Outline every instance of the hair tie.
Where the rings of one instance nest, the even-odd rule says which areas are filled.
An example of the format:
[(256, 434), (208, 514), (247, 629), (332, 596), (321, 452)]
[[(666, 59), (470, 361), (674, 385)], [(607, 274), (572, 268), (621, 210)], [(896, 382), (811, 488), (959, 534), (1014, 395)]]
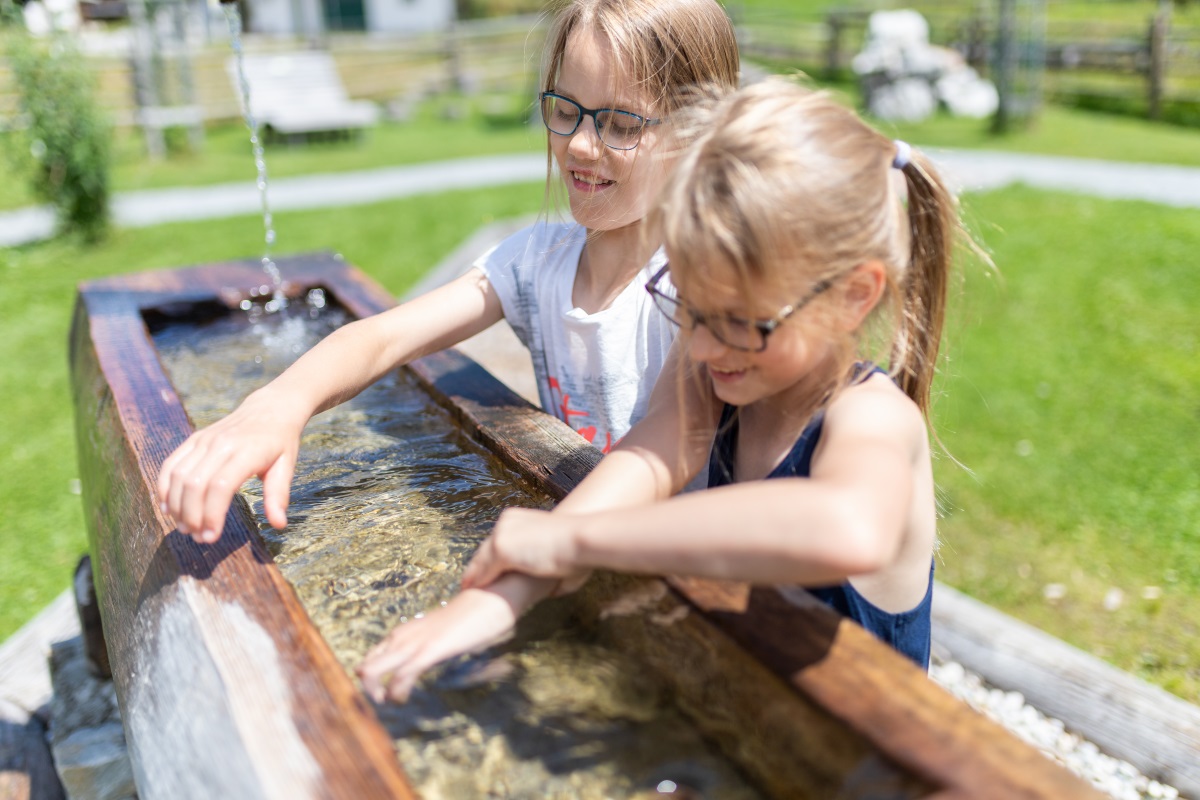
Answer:
[(902, 170), (909, 164), (912, 150), (911, 146), (907, 143), (898, 139), (893, 141), (897, 150), (892, 163), (893, 168)]

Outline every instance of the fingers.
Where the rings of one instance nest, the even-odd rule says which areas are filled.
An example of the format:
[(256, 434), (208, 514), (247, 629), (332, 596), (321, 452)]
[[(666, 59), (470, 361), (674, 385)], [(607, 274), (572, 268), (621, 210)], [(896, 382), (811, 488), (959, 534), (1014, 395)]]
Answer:
[(416, 663), (417, 644), (397, 635), (401, 629), (397, 629), (382, 642), (370, 651), (356, 671), (359, 676), (366, 694), (376, 703), (381, 703), (390, 698), (397, 702), (406, 702), (417, 679), (423, 670)]
[(164, 461), (159, 480), (159, 497), (163, 512), (173, 518), (181, 532), (201, 543), (213, 543), (220, 537), (233, 496), (250, 476), (261, 474), (264, 479), (264, 511), (270, 523), (278, 528), (286, 526), (286, 511), (295, 462), (295, 451), (269, 442), (257, 441), (228, 432), (217, 432), (207, 429), (193, 435)]
[(188, 454), (177, 463), (173, 470), (167, 508), (174, 518), (181, 532), (190, 535), (198, 542), (211, 543), (217, 540), (223, 527), (224, 519), (233, 495), (249, 475), (239, 475), (235, 461), (235, 449), (226, 444), (201, 440), (196, 443)]
[(495, 581), (501, 573), (501, 565), (496, 555), (493, 538), (489, 537), (480, 547), (467, 565), (461, 580), (461, 586), (462, 590), (485, 587)]
[(560, 580), (553, 591), (552, 596), (558, 597), (571, 594), (577, 591), (585, 584), (592, 574), (591, 570), (584, 570), (568, 576)]
[(165, 513), (169, 513), (168, 502), (172, 485), (173, 472), (177, 464), (190, 453), (194, 445), (194, 435), (189, 438), (165, 459), (160, 469), (157, 490), (157, 497), (161, 510)]
[(269, 523), (278, 530), (287, 526), (286, 513), (290, 498), (290, 485), (294, 472), (296, 457), (294, 453), (286, 452), (280, 456), (262, 477), (263, 485), (263, 500), (264, 512)]

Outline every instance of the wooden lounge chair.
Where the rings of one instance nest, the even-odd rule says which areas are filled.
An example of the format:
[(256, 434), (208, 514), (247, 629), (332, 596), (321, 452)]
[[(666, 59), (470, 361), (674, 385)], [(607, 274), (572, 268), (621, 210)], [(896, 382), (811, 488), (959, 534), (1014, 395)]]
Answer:
[[(331, 55), (326, 52), (291, 52), (265, 55), (245, 55), (244, 68), (250, 92), (250, 105), (255, 118), (267, 137), (281, 137), (289, 140), (304, 139), (312, 135), (324, 136), (334, 134), (358, 132), (375, 124), (380, 111), (373, 102), (350, 100), (342, 84)], [(242, 92), (238, 75), (236, 59), (232, 58), (227, 62), (227, 70), (241, 105)]]

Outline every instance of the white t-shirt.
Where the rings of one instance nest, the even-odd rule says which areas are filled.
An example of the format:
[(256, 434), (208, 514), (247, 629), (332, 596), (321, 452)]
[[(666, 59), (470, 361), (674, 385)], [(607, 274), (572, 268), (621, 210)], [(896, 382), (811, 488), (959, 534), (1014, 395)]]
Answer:
[(587, 232), (581, 225), (540, 222), (505, 239), (475, 262), (500, 297), (506, 319), (522, 343), (530, 350), (543, 408), (562, 420), (605, 453), (646, 413), (650, 392), (663, 366), (677, 329), (656, 307), (643, 285), (667, 262), (661, 249), (607, 308), (590, 315), (572, 304), (572, 289)]

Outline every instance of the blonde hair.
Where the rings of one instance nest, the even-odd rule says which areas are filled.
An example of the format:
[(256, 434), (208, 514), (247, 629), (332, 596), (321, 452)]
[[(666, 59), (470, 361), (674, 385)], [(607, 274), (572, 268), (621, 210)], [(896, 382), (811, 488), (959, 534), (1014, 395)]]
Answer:
[(732, 23), (716, 0), (570, 0), (559, 4), (547, 38), (541, 77), (542, 91), (553, 91), (568, 42), (576, 30), (587, 29), (602, 34), (612, 48), (616, 63), (632, 82), (631, 88), (647, 97), (658, 106), (658, 113), (670, 113), (681, 105), (680, 90), (689, 86), (712, 85), (731, 90), (737, 87), (739, 76), (739, 53)]
[[(567, 0), (554, 5), (554, 19), (547, 36), (540, 79), (541, 92), (555, 89), (568, 44), (575, 33), (586, 30), (600, 34), (608, 42), (624, 83), (622, 88), (628, 88), (648, 99), (657, 115), (669, 115), (685, 103), (691, 87), (706, 86), (717, 92), (731, 91), (738, 86), (740, 65), (736, 36), (731, 22), (717, 0)], [(547, 133), (547, 200), (553, 191), (553, 157)]]
[[(881, 341), (892, 377), (926, 415), (944, 318), (950, 266), (959, 224), (956, 201), (925, 158), (914, 150), (901, 170), (907, 194), (907, 212), (893, 177), (897, 145), (825, 94), (782, 79), (770, 79), (722, 98), (708, 97), (694, 104), (677, 125), (680, 141), (687, 145), (666, 184), (652, 220), (667, 246), (674, 282), (699, 287), (728, 280), (731, 271), (744, 289), (751, 284), (777, 286), (801, 293), (823, 280), (833, 279), (868, 261), (877, 260), (886, 267), (886, 292), (872, 317), (883, 315)], [(861, 343), (857, 336), (842, 344), (838, 381), (851, 373)]]

